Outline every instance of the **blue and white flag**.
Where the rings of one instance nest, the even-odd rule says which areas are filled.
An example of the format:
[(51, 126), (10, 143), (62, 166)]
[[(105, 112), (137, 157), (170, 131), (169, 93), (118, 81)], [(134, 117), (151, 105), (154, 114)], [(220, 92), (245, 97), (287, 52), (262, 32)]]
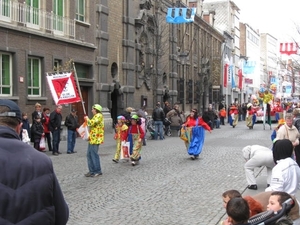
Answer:
[[(179, 24), (185, 23), (189, 23), (194, 21), (194, 19), (196, 12), (196, 8), (190, 8), (192, 9), (184, 8), (168, 8), (166, 19), (167, 24), (168, 23)], [(190, 16), (191, 17), (187, 18), (187, 11), (190, 10)]]

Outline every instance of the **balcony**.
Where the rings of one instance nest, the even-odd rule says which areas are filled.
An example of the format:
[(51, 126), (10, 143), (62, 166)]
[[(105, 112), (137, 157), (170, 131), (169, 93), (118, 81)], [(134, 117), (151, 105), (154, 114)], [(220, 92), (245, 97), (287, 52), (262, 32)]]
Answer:
[(75, 38), (75, 21), (68, 18), (56, 15), (52, 12), (48, 12), (37, 8), (31, 7), (24, 3), (19, 3), (12, 0), (0, 0), (0, 24), (6, 24), (9, 26), (18, 27), (22, 26), (27, 28), (41, 33), (42, 34), (52, 34), (55, 36), (59, 36), (64, 38), (73, 39)]

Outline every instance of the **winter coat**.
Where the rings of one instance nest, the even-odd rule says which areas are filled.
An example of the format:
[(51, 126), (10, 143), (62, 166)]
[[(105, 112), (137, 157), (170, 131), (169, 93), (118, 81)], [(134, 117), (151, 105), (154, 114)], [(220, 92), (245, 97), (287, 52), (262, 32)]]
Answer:
[(177, 127), (181, 126), (181, 125), (183, 122), (180, 116), (180, 114), (178, 110), (177, 111), (174, 109), (173, 109), (167, 113), (166, 118), (168, 118), (171, 122), (170, 127)]
[(50, 120), (50, 116), (47, 116), (44, 112), (42, 115), (41, 123), (42, 122), (44, 129), (44, 133), (50, 133), (49, 126)]
[(36, 139), (37, 140), (41, 139), (43, 132), (44, 134), (44, 129), (42, 123), (40, 122), (34, 121), (31, 128), (31, 140), (33, 143)]
[(73, 130), (74, 132), (78, 127), (79, 129), (78, 117), (71, 114), (70, 114), (66, 117), (65, 121), (65, 125), (69, 130)]
[(49, 130), (52, 132), (56, 130), (61, 128), (62, 117), (61, 113), (58, 113), (55, 109), (52, 113), (51, 111), (50, 117)]
[(153, 110), (152, 117), (152, 119), (155, 121), (164, 121), (165, 115), (162, 109), (163, 108), (157, 107)]
[[(29, 138), (31, 137), (30, 124), (28, 119), (24, 120), (26, 119), (22, 119), (22, 129), (28, 130), (27, 131)], [(23, 136), (22, 138), (22, 133), (23, 133), (21, 129), (20, 134), (20, 138), (22, 141)]]
[(18, 134), (12, 129), (6, 126), (0, 126), (0, 187), (0, 224), (40, 225), (64, 225), (68, 222), (69, 212), (68, 207), (64, 199), (59, 183), (53, 170), (53, 166), (51, 160), (48, 156), (37, 151), (31, 146), (21, 141)]

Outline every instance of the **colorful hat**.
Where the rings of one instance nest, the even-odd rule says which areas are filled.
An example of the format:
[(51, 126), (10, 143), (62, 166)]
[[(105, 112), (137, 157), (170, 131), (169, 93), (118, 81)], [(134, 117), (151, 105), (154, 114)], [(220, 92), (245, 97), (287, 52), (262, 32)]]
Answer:
[(117, 117), (117, 120), (120, 120), (125, 121), (125, 117), (121, 115)]
[(94, 104), (92, 108), (93, 108), (101, 112), (102, 110), (102, 106), (98, 104)]
[(248, 103), (247, 106), (247, 108), (250, 108), (252, 105), (252, 103)]
[(281, 125), (285, 124), (285, 120), (283, 119), (279, 119), (278, 122), (278, 126)]
[(133, 115), (131, 118), (135, 120), (138, 120), (140, 118), (136, 115)]

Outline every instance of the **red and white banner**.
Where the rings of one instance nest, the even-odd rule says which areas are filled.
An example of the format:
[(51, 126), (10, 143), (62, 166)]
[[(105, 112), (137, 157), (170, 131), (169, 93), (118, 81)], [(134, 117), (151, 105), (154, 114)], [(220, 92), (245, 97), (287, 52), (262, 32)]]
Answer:
[(291, 55), (293, 54), (297, 54), (299, 47), (300, 46), (296, 43), (280, 43), (280, 50), (279, 50), (281, 54)]
[(229, 64), (225, 64), (224, 67), (224, 76), (223, 80), (224, 78), (224, 82), (223, 86), (226, 87), (227, 87), (228, 75), (229, 68)]
[(238, 75), (239, 79), (238, 87), (241, 91), (242, 88), (243, 78), (242, 72), (242, 69), (239, 69), (238, 71)]
[(76, 84), (75, 83), (74, 76), (73, 72), (67, 72), (63, 73), (47, 73), (47, 79), (48, 83), (53, 99), (54, 100), (56, 105), (61, 104), (67, 104), (81, 101)]

